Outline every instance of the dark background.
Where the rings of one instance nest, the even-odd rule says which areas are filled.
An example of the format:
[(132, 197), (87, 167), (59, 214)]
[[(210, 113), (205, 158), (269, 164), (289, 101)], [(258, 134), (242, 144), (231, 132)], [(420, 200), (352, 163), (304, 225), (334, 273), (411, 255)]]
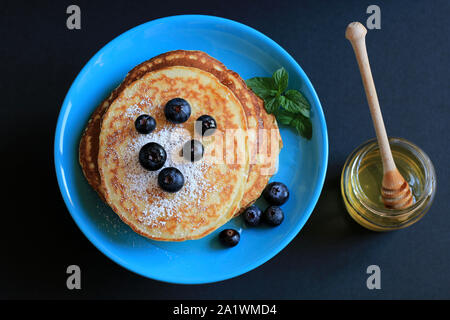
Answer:
[[(133, 298), (144, 299), (422, 299), (450, 298), (450, 236), (449, 129), (450, 7), (449, 1), (209, 1), (77, 1), (33, 2), (17, 1), (1, 1), (0, 8), (1, 107), (0, 114), (2, 203), (0, 274), (0, 298), (53, 299)], [(133, 27), (156, 18), (185, 13), (194, 13), (215, 15), (239, 21), (261, 31), (285, 48), (299, 63), (308, 75), (320, 98), (328, 125), (329, 143), (329, 164), (325, 184), (319, 201), (311, 217), (299, 234), (282, 252), (260, 267), (236, 278), (212, 284), (191, 286), (168, 284), (144, 278), (120, 267), (97, 250), (79, 230), (65, 207), (57, 185), (53, 159), (53, 141), (58, 113), (70, 85), (85, 63), (103, 46), (115, 37)], [(389, 233), (368, 232), (350, 219), (342, 205), (339, 184), (341, 170), (347, 156), (354, 148), (374, 135), (364, 92), (352, 49), (343, 34), (350, 21), (367, 21), (366, 9), (371, 3), (381, 7), (381, 30), (368, 31), (367, 44), (374, 77), (389, 134), (410, 140), (427, 152), (436, 167), (438, 182), (435, 201), (429, 213), (418, 223), (406, 229)], [(72, 264), (80, 265), (82, 272), (82, 289), (70, 291), (66, 287), (66, 267)], [(366, 268), (373, 263), (381, 267), (381, 290), (368, 290)], [(68, 30), (66, 9), (72, 3), (81, 7), (81, 30)]]

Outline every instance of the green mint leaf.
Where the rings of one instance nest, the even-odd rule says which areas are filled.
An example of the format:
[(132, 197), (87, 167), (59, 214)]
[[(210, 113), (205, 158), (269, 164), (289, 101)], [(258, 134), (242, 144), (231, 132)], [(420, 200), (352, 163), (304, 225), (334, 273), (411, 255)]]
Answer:
[(294, 113), (300, 113), (307, 118), (311, 117), (310, 116), (310, 106), (307, 100), (306, 99), (299, 91), (295, 90), (288, 90), (285, 94), (286, 102), (282, 106), (287, 110)]
[(280, 95), (277, 96), (279, 106), (282, 106), (286, 104), (286, 98), (284, 96)]
[(312, 124), (309, 118), (303, 117), (302, 115), (298, 115), (291, 123), (291, 124), (297, 131), (300, 135), (309, 140), (312, 138)]
[(296, 90), (287, 90), (285, 94), (287, 98), (308, 109), (310, 109), (310, 104), (300, 91)]
[(283, 68), (279, 68), (281, 69), (276, 70), (273, 75), (272, 77), (274, 81), (276, 88), (280, 94), (284, 92), (286, 89), (288, 85), (288, 83), (289, 77), (287, 71)]
[(290, 125), (292, 121), (295, 117), (295, 115), (282, 109), (280, 109), (279, 112), (276, 113), (276, 117), (278, 121), (282, 124), (286, 125)]
[(276, 97), (270, 97), (266, 99), (264, 99), (264, 105), (266, 110), (269, 114), (273, 114), (277, 112), (279, 108), (280, 104), (279, 100), (279, 96), (274, 96)]
[(277, 121), (282, 124), (287, 125), (292, 127), (302, 136), (307, 139), (311, 139), (312, 135), (312, 124), (309, 118), (304, 117), (302, 114), (290, 112), (284, 109), (280, 109), (276, 114)]
[(264, 100), (264, 105), (267, 112), (275, 115), (280, 124), (291, 126), (303, 137), (307, 139), (312, 139), (312, 124), (310, 119), (310, 112), (311, 108), (309, 103), (302, 93), (297, 90), (286, 90), (288, 85), (289, 77), (287, 72), (284, 68), (280, 68), (273, 73), (272, 77), (258, 77), (252, 78), (246, 81), (247, 86), (258, 96)]
[(246, 80), (246, 82), (247, 86), (257, 95), (264, 100), (277, 94), (277, 88), (273, 79), (272, 78), (264, 77), (257, 77)]

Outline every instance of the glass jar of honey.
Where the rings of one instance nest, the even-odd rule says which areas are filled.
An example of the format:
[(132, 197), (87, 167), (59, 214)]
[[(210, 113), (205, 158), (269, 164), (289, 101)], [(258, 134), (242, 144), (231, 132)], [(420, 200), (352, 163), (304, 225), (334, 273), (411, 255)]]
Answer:
[(341, 176), (341, 192), (347, 210), (352, 218), (361, 225), (371, 230), (378, 231), (387, 231), (399, 229), (409, 226), (421, 219), (429, 209), (434, 199), (436, 186), (436, 179), (434, 167), (428, 156), (422, 150), (412, 143), (404, 139), (398, 138), (390, 138), (389, 141), (396, 166), (411, 188), (414, 201), (410, 207), (400, 210), (385, 208), (381, 196), (381, 184), (383, 176), (383, 169), (378, 144), (376, 139), (369, 140), (352, 152), (346, 161)]

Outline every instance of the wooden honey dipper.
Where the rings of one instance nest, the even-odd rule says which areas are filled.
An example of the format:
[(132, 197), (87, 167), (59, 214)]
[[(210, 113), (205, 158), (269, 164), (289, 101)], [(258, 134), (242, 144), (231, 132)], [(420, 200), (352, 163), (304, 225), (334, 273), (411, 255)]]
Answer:
[(360, 71), (376, 134), (380, 150), (383, 168), (383, 176), (381, 193), (384, 204), (387, 208), (398, 209), (405, 209), (413, 203), (413, 199), (410, 186), (399, 172), (395, 164), (383, 120), (376, 91), (372, 75), (366, 48), (365, 40), (365, 36), (367, 32), (366, 28), (359, 22), (353, 22), (348, 25), (345, 35), (352, 45)]

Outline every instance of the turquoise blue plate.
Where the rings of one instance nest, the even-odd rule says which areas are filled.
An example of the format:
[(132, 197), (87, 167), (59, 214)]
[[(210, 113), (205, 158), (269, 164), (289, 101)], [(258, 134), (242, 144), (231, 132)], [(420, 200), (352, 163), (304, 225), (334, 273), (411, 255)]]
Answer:
[[(82, 232), (101, 252), (120, 265), (143, 276), (167, 282), (188, 284), (213, 282), (228, 279), (245, 273), (261, 265), (282, 250), (299, 232), (311, 214), (321, 192), (327, 167), (328, 145), (326, 124), (318, 97), (305, 73), (292, 57), (276, 43), (261, 33), (240, 23), (217, 17), (197, 15), (181, 15), (154, 20), (131, 29), (113, 40), (92, 57), (76, 78), (66, 96), (59, 115), (55, 136), (54, 153), (57, 178), (62, 195), (70, 213)], [(279, 170), (272, 180), (284, 182), (292, 192), (289, 201), (284, 205), (285, 219), (281, 225), (273, 228), (265, 226), (254, 228), (246, 227), (241, 217), (236, 218), (203, 239), (176, 243), (152, 241), (136, 234), (116, 216), (112, 210), (102, 202), (85, 180), (78, 162), (78, 146), (81, 134), (93, 110), (121, 81), (129, 70), (138, 64), (164, 52), (178, 49), (201, 50), (216, 58), (246, 79), (256, 76), (269, 76), (282, 65), (290, 74), (289, 88), (301, 89), (312, 105), (313, 138), (309, 141), (302, 138), (289, 128), (280, 128), (284, 146), (281, 152)], [(231, 227), (241, 231), (241, 241), (235, 248), (223, 248), (217, 240), (220, 230)], [(260, 199), (258, 203), (264, 211), (267, 205)]]

